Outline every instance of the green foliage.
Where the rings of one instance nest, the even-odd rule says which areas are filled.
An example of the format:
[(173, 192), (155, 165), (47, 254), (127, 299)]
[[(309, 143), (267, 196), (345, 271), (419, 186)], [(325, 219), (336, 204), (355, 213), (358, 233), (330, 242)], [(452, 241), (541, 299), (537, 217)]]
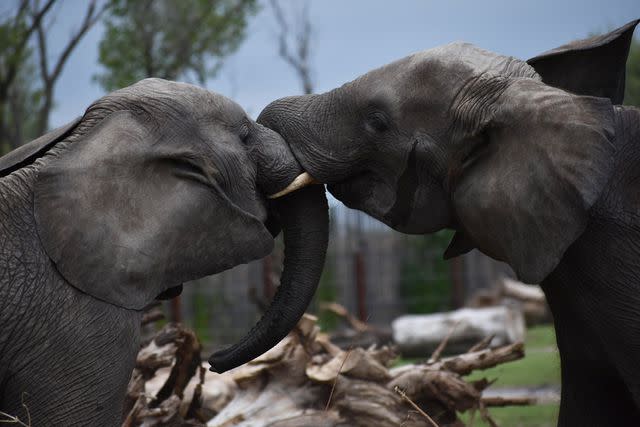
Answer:
[(20, 71), (8, 89), (8, 95), (0, 109), (3, 115), (4, 131), (2, 133), (3, 139), (0, 143), (0, 155), (3, 155), (22, 144), (33, 139), (38, 136), (38, 111), (42, 103), (42, 90), (33, 84), (37, 80), (35, 68), (32, 61), (30, 57), (20, 66)]
[(25, 43), (28, 36), (27, 9), (24, 9), (0, 22), (0, 156), (36, 136), (36, 130), (35, 113), (40, 106), (42, 92), (33, 84), (37, 79), (33, 56), (33, 50)]
[(640, 107), (640, 40), (636, 38), (633, 38), (627, 62), (626, 75), (626, 83), (624, 103), (627, 105), (632, 105)]
[(12, 65), (21, 65), (25, 59), (29, 58), (31, 53), (28, 49), (20, 47), (23, 42), (27, 28), (26, 13), (22, 13), (15, 17), (11, 17), (0, 23), (0, 75), (3, 76)]
[(403, 263), (401, 269), (401, 294), (406, 297), (408, 313), (427, 313), (450, 310), (451, 306), (451, 279), (449, 262), (442, 260), (442, 255), (452, 237), (453, 232), (449, 230), (443, 230), (432, 235), (420, 236), (407, 236), (407, 250), (403, 257)]
[(105, 23), (105, 34), (99, 45), (99, 60), (106, 70), (94, 78), (108, 91), (126, 86), (146, 77), (158, 77), (172, 80), (194, 77), (201, 84), (216, 73), (225, 57), (236, 50), (244, 38), (248, 17), (257, 11), (256, 0), (112, 0), (110, 14)]

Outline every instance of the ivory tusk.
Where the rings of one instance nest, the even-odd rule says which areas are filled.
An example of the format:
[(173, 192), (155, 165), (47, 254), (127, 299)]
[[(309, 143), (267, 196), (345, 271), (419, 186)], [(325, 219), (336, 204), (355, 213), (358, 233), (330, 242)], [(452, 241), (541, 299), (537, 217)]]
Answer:
[(298, 190), (306, 186), (314, 184), (319, 184), (319, 182), (306, 172), (304, 172), (296, 177), (286, 188), (272, 195), (268, 196), (269, 199), (273, 199), (278, 198), (290, 193)]

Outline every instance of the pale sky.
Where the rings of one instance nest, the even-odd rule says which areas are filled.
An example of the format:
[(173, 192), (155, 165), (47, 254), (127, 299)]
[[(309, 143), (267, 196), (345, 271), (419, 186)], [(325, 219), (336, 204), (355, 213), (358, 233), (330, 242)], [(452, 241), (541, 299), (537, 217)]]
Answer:
[[(525, 59), (574, 39), (609, 30), (640, 17), (640, 0), (538, 0), (534, 1), (478, 0), (429, 1), (425, 0), (311, 0), (311, 17), (314, 28), (313, 65), (316, 92), (322, 92), (337, 87), (365, 72), (414, 52), (455, 41), (466, 41), (492, 51)], [(250, 21), (247, 38), (238, 51), (229, 58), (218, 77), (207, 82), (207, 88), (231, 97), (255, 117), (266, 104), (279, 97), (301, 93), (300, 84), (293, 72), (277, 55), (276, 28), (272, 12), (265, 1), (262, 11)], [(102, 26), (97, 26), (83, 40), (67, 64), (56, 88), (56, 106), (51, 118), (51, 126), (59, 126), (80, 115), (91, 102), (103, 95), (103, 91), (91, 78), (99, 70), (97, 47), (102, 34)], [(64, 0), (56, 11), (56, 23), (50, 37), (51, 50), (61, 49), (72, 29), (79, 25), (86, 3), (82, 0)], [(284, 8), (296, 7), (299, 0), (281, 0)]]

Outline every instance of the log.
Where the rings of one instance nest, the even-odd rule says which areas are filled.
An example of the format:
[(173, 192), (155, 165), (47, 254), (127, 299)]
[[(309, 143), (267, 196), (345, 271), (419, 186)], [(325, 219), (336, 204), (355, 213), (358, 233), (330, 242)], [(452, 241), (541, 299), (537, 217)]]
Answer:
[(535, 303), (542, 304), (546, 304), (546, 298), (540, 286), (536, 285), (529, 285), (506, 277), (502, 279), (502, 294), (505, 296), (517, 299), (523, 302), (529, 301)]
[(493, 336), (489, 346), (495, 347), (524, 340), (525, 330), (524, 319), (520, 311), (509, 307), (498, 306), (478, 309), (466, 308), (450, 312), (425, 315), (408, 315), (397, 318), (392, 323), (393, 340), (402, 355), (406, 357), (429, 357), (451, 331), (454, 325), (456, 326), (448, 340), (447, 349), (449, 353), (460, 353), (465, 351), (474, 344), (488, 336)]

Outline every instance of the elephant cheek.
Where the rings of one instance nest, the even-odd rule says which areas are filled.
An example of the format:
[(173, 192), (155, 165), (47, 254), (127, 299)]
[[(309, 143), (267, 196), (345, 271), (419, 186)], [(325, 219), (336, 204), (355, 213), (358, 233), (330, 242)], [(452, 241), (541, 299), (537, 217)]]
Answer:
[(448, 198), (443, 189), (433, 186), (425, 186), (421, 185), (417, 189), (411, 208), (405, 221), (397, 227), (393, 227), (400, 232), (411, 234), (419, 234), (432, 233), (451, 226), (453, 217)]
[(398, 199), (394, 188), (372, 174), (364, 174), (352, 179), (328, 186), (329, 192), (349, 208), (360, 210), (377, 219), (394, 229), (403, 233), (414, 234), (432, 233), (451, 226), (453, 217), (448, 198), (444, 190), (432, 182), (422, 183), (412, 189), (414, 193), (403, 206), (398, 207)]
[(367, 173), (341, 182), (337, 184), (328, 185), (329, 192), (348, 207), (354, 209), (360, 210), (381, 221), (385, 222), (384, 215), (394, 203), (395, 197), (392, 187), (373, 174)]

